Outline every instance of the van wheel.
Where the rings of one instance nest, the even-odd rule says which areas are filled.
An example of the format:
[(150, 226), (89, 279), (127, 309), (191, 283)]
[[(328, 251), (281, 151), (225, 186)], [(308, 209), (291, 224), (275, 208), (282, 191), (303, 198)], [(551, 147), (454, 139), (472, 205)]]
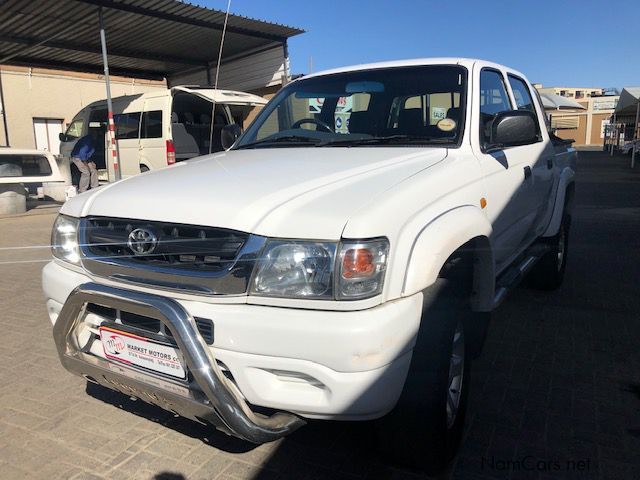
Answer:
[(149, 168), (145, 165), (140, 165), (140, 173), (144, 173), (149, 171)]
[(550, 246), (549, 251), (542, 256), (531, 272), (528, 279), (528, 284), (532, 287), (541, 290), (551, 291), (558, 288), (563, 282), (567, 259), (568, 250), (569, 232), (571, 217), (565, 214), (561, 223), (558, 234), (545, 241)]
[(382, 454), (388, 455), (397, 463), (424, 471), (433, 475), (445, 469), (455, 455), (461, 439), (465, 417), (470, 376), (470, 361), (464, 326), (471, 312), (464, 291), (449, 280), (439, 279), (436, 284), (426, 290), (420, 329), (416, 341), (409, 371), (401, 396), (394, 410), (376, 422), (378, 443)]

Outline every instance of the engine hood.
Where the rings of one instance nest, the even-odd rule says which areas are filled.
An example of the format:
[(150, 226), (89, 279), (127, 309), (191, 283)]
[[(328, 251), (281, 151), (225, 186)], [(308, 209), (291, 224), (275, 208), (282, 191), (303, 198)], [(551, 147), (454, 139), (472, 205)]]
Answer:
[(231, 151), (190, 160), (165, 169), (136, 176), (75, 197), (64, 205), (62, 212), (74, 216), (106, 216), (222, 227), (272, 237), (338, 240), (351, 215), (366, 216), (366, 205), (400, 182), (446, 157), (447, 150), (443, 148), (286, 148)]

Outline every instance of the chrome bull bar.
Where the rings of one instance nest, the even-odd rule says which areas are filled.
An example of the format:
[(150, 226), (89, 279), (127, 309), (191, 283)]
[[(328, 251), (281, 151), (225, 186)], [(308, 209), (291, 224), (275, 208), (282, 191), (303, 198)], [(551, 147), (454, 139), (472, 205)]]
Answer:
[[(55, 343), (62, 363), (67, 370), (111, 389), (139, 398), (185, 417), (207, 422), (228, 433), (254, 443), (263, 443), (275, 440), (290, 433), (305, 424), (304, 420), (290, 413), (278, 412), (269, 417), (253, 412), (235, 386), (224, 376), (211, 351), (202, 338), (192, 317), (178, 302), (166, 297), (105, 286), (90, 282), (78, 286), (69, 296), (58, 317), (53, 330)], [(112, 362), (86, 352), (77, 342), (76, 331), (88, 303), (99, 305), (157, 319), (165, 325), (172, 334), (183, 357), (187, 368), (201, 392), (184, 388), (180, 393), (174, 383), (123, 367), (114, 366)]]

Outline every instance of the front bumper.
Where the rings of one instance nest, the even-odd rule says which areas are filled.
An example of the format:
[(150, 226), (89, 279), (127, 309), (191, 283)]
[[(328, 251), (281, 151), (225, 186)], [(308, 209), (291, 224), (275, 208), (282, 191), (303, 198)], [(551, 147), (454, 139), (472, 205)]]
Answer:
[[(286, 413), (276, 413), (269, 417), (254, 413), (231, 382), (227, 380), (198, 332), (194, 319), (181, 305), (169, 298), (90, 283), (86, 283), (78, 287), (72, 292), (59, 315), (54, 328), (54, 338), (62, 364), (66, 369), (87, 379), (123, 393), (136, 396), (185, 417), (210, 423), (220, 429), (250, 442), (263, 443), (277, 439), (297, 429), (305, 423), (300, 417)], [(199, 389), (186, 389), (181, 392), (178, 385), (155, 377), (127, 375), (127, 368), (110, 368), (112, 364), (85, 351), (78, 343), (75, 333), (85, 308), (88, 303), (119, 309), (161, 321), (170, 330)]]
[[(248, 404), (280, 411), (294, 412), (299, 417), (338, 420), (367, 420), (381, 417), (393, 408), (402, 390), (411, 358), (413, 345), (420, 321), (422, 296), (416, 295), (368, 309), (357, 311), (321, 311), (245, 304), (240, 297), (230, 303), (223, 298), (213, 303), (201, 297), (170, 299), (192, 317), (211, 319), (214, 325), (216, 341), (205, 349), (220, 364)], [(137, 293), (148, 293), (157, 296), (154, 291), (128, 286), (124, 290), (116, 283), (90, 277), (87, 273), (71, 270), (51, 261), (43, 271), (43, 283), (49, 316), (54, 325), (59, 324), (61, 311), (74, 289), (88, 282), (98, 281), (121, 290), (126, 299)], [(106, 359), (101, 347), (82, 355), (82, 361), (90, 364), (97, 363), (111, 372), (124, 372), (143, 382), (150, 382), (161, 391), (176, 390), (167, 382), (161, 382), (137, 371), (115, 365)], [(164, 400), (173, 398), (156, 391), (159, 401), (150, 401), (166, 408)], [(192, 418), (196, 415), (187, 412), (180, 414)]]

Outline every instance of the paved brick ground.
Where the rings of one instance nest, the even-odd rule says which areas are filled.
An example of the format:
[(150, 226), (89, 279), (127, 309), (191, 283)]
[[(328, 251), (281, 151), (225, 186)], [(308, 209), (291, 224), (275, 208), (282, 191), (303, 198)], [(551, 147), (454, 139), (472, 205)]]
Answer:
[[(495, 313), (485, 352), (474, 366), (466, 440), (450, 474), (455, 479), (520, 478), (555, 479), (559, 478), (640, 479), (640, 173), (628, 170), (628, 161), (591, 152), (582, 154), (566, 284), (551, 295), (520, 288)], [(219, 479), (424, 478), (386, 465), (375, 455), (367, 426), (322, 423), (308, 426), (285, 440), (255, 448), (149, 406), (97, 388), (87, 388), (83, 380), (65, 373), (58, 363), (42, 299), (39, 272), (48, 254), (48, 236), (54, 215), (44, 214), (0, 219), (0, 433), (0, 478), (76, 479), (121, 478), (180, 480), (185, 479)]]

